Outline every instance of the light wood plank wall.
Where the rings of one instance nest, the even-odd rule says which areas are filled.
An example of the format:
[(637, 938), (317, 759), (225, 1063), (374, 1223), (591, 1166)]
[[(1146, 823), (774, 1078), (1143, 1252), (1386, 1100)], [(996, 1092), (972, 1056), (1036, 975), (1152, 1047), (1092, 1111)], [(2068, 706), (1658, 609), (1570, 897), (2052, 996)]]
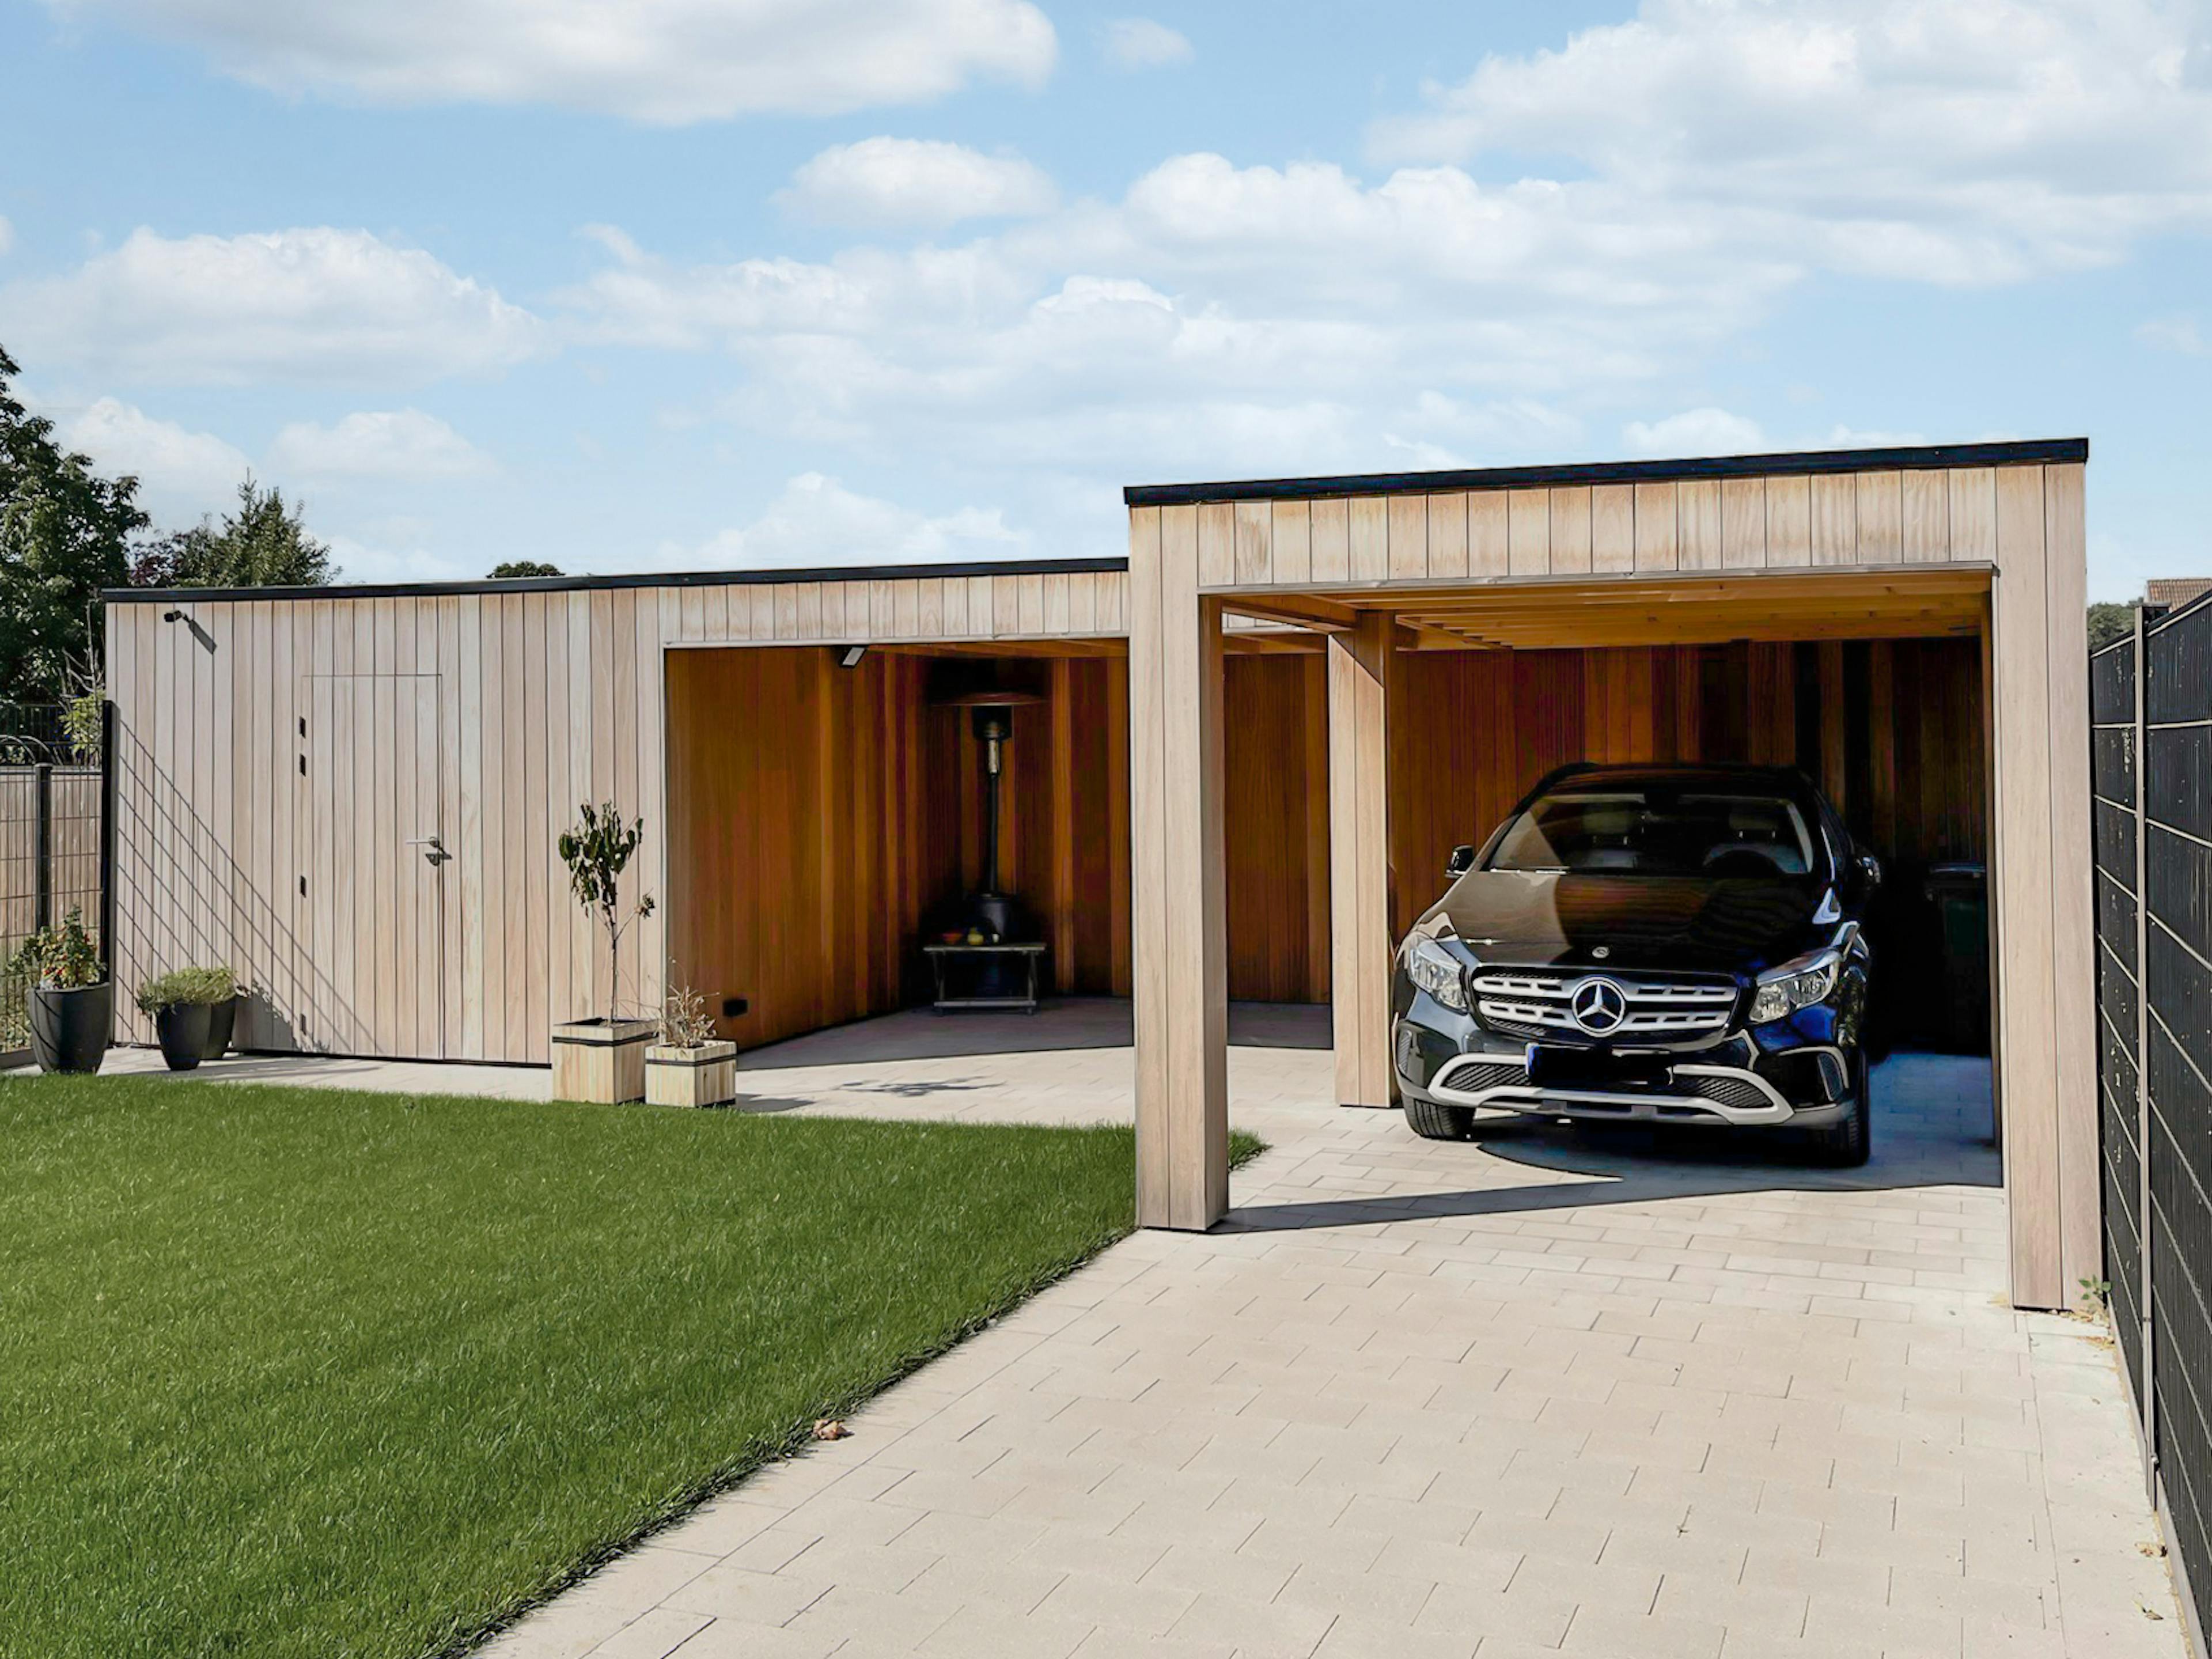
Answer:
[(1996, 503), (2000, 574), (1993, 587), (1989, 667), (1993, 720), (1993, 931), (1997, 962), (1994, 1018), (2011, 1237), (2012, 1297), (2023, 1307), (2063, 1307), (2081, 1298), (2082, 1283), (2101, 1278), (2093, 970), (2094, 959), (2089, 816), (2084, 468), (2077, 464), (2004, 469)]
[[(613, 970), (568, 892), (552, 842), (584, 799), (611, 800), (648, 822), (630, 882), (661, 899), (656, 915), (630, 929), (621, 947), (619, 1000), (625, 1008), (658, 1006), (668, 953), (661, 657), (666, 644), (982, 641), (1120, 636), (1127, 631), (1125, 572), (1070, 570), (1002, 574), (251, 599), (126, 601), (107, 606), (109, 686), (118, 711), (118, 969), (124, 989), (178, 965), (228, 963), (257, 990), (239, 1034), (246, 1046), (352, 1054), (428, 1051), (435, 1012), (447, 1058), (543, 1062), (551, 1023), (605, 1006)], [(347, 746), (344, 781), (300, 728), (318, 681), (351, 697), (356, 727), (377, 736)], [(421, 851), (395, 852), (409, 837), (434, 832), (452, 854), (430, 921), (401, 927), (403, 882)], [(398, 732), (398, 676), (435, 676), (435, 698), (410, 700), (414, 731)], [(125, 994), (118, 1006), (125, 1040), (152, 1037)], [(437, 979), (435, 999), (419, 994), (424, 974)], [(330, 872), (301, 893), (310, 868)], [(191, 623), (161, 622), (176, 607)]]
[(1669, 480), (1198, 504), (1197, 557), (1200, 590), (1318, 589), (1590, 575), (1993, 562), (1996, 555), (1996, 467)]

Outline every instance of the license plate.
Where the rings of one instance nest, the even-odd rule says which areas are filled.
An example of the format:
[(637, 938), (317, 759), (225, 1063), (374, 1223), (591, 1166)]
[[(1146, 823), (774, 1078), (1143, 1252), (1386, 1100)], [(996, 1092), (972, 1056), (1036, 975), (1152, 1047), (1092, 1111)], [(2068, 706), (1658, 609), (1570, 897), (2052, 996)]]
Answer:
[(1654, 1088), (1668, 1084), (1671, 1069), (1662, 1061), (1650, 1058), (1621, 1056), (1602, 1050), (1530, 1043), (1525, 1057), (1530, 1081), (1534, 1086), (1601, 1091)]

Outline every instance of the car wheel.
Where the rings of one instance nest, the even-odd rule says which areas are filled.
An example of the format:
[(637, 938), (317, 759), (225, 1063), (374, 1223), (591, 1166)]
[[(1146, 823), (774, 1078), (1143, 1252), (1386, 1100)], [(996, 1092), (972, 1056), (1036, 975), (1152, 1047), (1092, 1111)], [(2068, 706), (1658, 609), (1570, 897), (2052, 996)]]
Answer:
[(1855, 1086), (1850, 1110), (1834, 1125), (1812, 1133), (1814, 1153), (1821, 1163), (1834, 1167), (1858, 1167), (1868, 1162), (1871, 1149), (1871, 1087), (1869, 1065), (1863, 1048), (1853, 1051), (1849, 1065)]
[(1473, 1109), (1418, 1099), (1409, 1095), (1401, 1103), (1407, 1124), (1423, 1138), (1439, 1140), (1465, 1140), (1471, 1135), (1474, 1115)]

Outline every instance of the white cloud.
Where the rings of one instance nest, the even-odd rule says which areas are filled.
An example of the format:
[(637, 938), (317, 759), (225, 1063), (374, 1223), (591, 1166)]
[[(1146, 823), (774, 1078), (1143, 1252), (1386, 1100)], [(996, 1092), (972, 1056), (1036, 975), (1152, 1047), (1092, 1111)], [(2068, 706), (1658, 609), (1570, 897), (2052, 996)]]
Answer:
[(817, 222), (846, 225), (941, 228), (969, 218), (1027, 216), (1049, 211), (1056, 204), (1055, 186), (1045, 172), (1018, 156), (988, 155), (956, 143), (879, 137), (824, 149), (800, 167), (780, 199), (797, 213)]
[(854, 493), (820, 472), (794, 476), (758, 518), (742, 528), (726, 530), (702, 544), (688, 548), (668, 544), (660, 550), (664, 562), (703, 568), (820, 568), (874, 563), (902, 563), (1016, 557), (1029, 550), (1026, 539), (1006, 526), (1000, 510), (968, 507), (935, 517)]
[(1102, 32), (1103, 50), (1109, 62), (1121, 69), (1133, 70), (1188, 64), (1194, 58), (1194, 50), (1187, 37), (1173, 28), (1146, 17), (1126, 17), (1108, 21)]
[[(1856, 428), (1839, 422), (1814, 443), (1791, 447), (1852, 448), (1887, 448), (1923, 446), (1931, 441), (1926, 433), (1908, 429)], [(1956, 441), (2008, 441), (2021, 435), (2014, 433), (1952, 434)]]
[(48, 0), (60, 12), (105, 9), (150, 32), (204, 49), (228, 74), (282, 92), (329, 92), (380, 103), (538, 103), (668, 125), (769, 112), (822, 114), (938, 98), (981, 78), (1040, 86), (1055, 61), (1056, 39), (1048, 18), (1027, 0), (645, 0), (614, 6), (598, 0)]
[(58, 420), (58, 433), (66, 446), (90, 456), (102, 472), (135, 474), (142, 483), (141, 501), (159, 521), (190, 520), (228, 504), (251, 467), (247, 456), (222, 439), (147, 415), (141, 408), (104, 396), (89, 405)]
[[(1914, 430), (1858, 428), (1838, 422), (1825, 432), (1784, 439), (1771, 438), (1758, 422), (1716, 406), (1703, 406), (1651, 422), (1630, 422), (1622, 428), (1622, 444), (1631, 453), (1642, 457), (1692, 457), (1797, 451), (1909, 447), (1929, 443), (1928, 434)], [(1960, 441), (2002, 441), (2017, 434), (1952, 434)]]
[(2135, 330), (2135, 337), (2139, 342), (2154, 349), (2191, 356), (2205, 355), (2207, 348), (2194, 315), (2179, 313), (2146, 320)]
[(2204, 8), (2147, 0), (1644, 0), (1633, 21), (1585, 29), (1558, 51), (1486, 58), (1464, 82), (1431, 90), (1425, 113), (1379, 123), (1370, 136), (1376, 154), (1399, 161), (1462, 161), (1492, 152), (1554, 157), (1690, 214), (1722, 216), (1732, 240), (1839, 270), (1948, 284), (2000, 282), (2117, 260), (2137, 238), (2165, 228), (2212, 223), (2212, 84), (2203, 74)]
[(749, 371), (720, 412), (764, 432), (894, 453), (991, 455), (1006, 464), (1140, 477), (1166, 471), (1403, 465), (1407, 453), (1540, 453), (1571, 420), (1549, 409), (1560, 392), (1651, 378), (1685, 350), (1724, 338), (1796, 278), (1795, 266), (1711, 246), (1694, 228), (1603, 185), (1488, 187), (1456, 167), (1406, 169), (1371, 185), (1329, 164), (1239, 168), (1216, 155), (1174, 157), (1135, 181), (1119, 203), (1082, 202), (957, 246), (856, 247), (820, 262), (763, 257), (722, 264), (676, 264), (602, 232), (611, 260), (564, 300), (572, 329), (586, 340), (730, 351)]
[(420, 548), (396, 548), (340, 534), (326, 536), (338, 579), (349, 583), (380, 583), (456, 580), (482, 576), (485, 571), (465, 567), (450, 558)]
[(12, 248), (14, 234), (12, 225), (4, 216), (0, 216), (0, 257), (4, 257)]
[(330, 428), (310, 422), (289, 423), (279, 432), (269, 452), (270, 469), (282, 477), (346, 478), (426, 481), (472, 477), (492, 471), (491, 460), (445, 421), (410, 407), (395, 411), (365, 411), (349, 414)]
[(1623, 428), (1622, 441), (1632, 454), (1650, 457), (1672, 457), (1759, 453), (1769, 446), (1758, 422), (1717, 407), (1707, 406), (1686, 410), (1654, 422), (1631, 422)]
[(315, 227), (226, 238), (204, 234), (169, 240), (143, 227), (70, 274), (0, 286), (0, 331), (49, 362), (64, 362), (140, 381), (211, 384), (291, 380), (398, 385), (497, 370), (531, 356), (544, 343), (539, 320), (475, 280), (459, 276), (426, 252), (392, 245), (366, 231)]
[(576, 338), (729, 354), (743, 368), (732, 391), (698, 409), (767, 434), (938, 465), (998, 465), (1073, 480), (1404, 465), (1407, 457), (1527, 459), (1577, 447), (1587, 410), (1621, 404), (1680, 412), (1631, 424), (1628, 441), (1653, 452), (1760, 447), (1772, 441), (1741, 416), (1665, 400), (1669, 379), (1769, 319), (1785, 299), (1830, 272), (1945, 284), (2001, 283), (2123, 258), (2142, 238), (2212, 224), (2212, 81), (2197, 71), (2191, 29), (2207, 8), (2141, 0), (1647, 0), (1632, 21), (1576, 33), (1556, 52), (1488, 59), (1416, 117), (1376, 129), (1376, 152), (1407, 161), (1368, 179), (1328, 160), (1245, 166), (1211, 153), (1169, 156), (1111, 198), (1082, 198), (951, 246), (874, 243), (806, 260), (769, 250), (726, 264), (682, 264), (605, 233), (612, 258), (562, 301)]

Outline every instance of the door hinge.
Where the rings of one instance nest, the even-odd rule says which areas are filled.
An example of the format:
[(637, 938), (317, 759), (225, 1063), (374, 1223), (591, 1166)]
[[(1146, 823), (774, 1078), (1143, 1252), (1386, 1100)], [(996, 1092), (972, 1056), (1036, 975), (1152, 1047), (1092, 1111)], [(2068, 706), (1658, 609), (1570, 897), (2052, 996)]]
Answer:
[(307, 878), (303, 875), (299, 878), (299, 893), (301, 897), (306, 897), (307, 894)]
[(302, 754), (298, 757), (299, 775), (304, 777), (307, 775), (307, 763), (306, 755)]

